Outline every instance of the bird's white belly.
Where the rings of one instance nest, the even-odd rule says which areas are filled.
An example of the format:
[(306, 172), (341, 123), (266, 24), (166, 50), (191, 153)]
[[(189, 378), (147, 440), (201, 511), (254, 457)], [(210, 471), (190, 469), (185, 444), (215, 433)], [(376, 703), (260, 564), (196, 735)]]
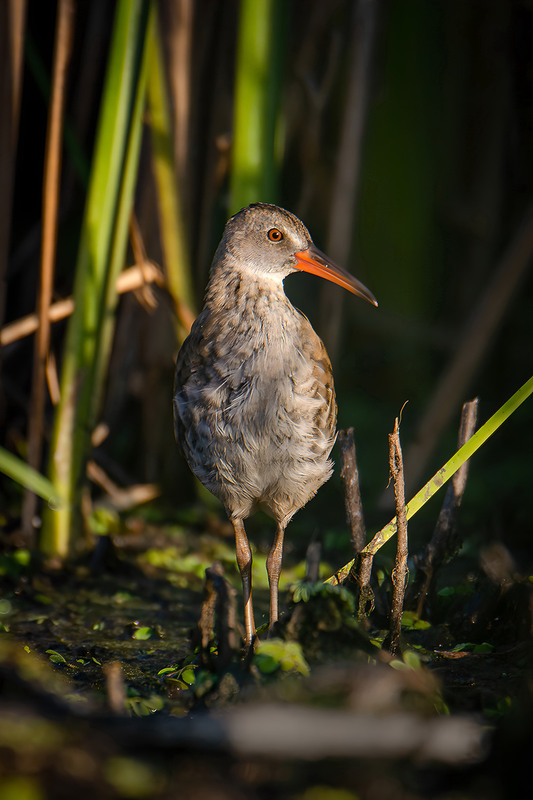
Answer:
[[(328, 458), (334, 439), (331, 431), (324, 432), (316, 421), (326, 414), (321, 413), (325, 400), (315, 392), (312, 366), (294, 346), (289, 352), (278, 341), (278, 346), (252, 350), (253, 355), (244, 362), (224, 364), (225, 374), (218, 370), (219, 381), (208, 381), (188, 395), (186, 404), (178, 402), (180, 414), (186, 430), (193, 431), (194, 441), (189, 449), (189, 461), (197, 477), (224, 503), (231, 516), (246, 517), (260, 504), (278, 519), (287, 520), (314, 495), (319, 487), (331, 476), (332, 466)], [(191, 408), (197, 418), (191, 420)]]

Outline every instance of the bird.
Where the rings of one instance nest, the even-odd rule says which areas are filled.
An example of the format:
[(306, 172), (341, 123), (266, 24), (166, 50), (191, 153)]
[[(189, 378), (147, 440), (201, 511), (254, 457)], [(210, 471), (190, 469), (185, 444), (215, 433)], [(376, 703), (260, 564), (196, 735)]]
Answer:
[(252, 599), (252, 553), (243, 523), (260, 507), (276, 520), (276, 533), (266, 564), (270, 591), (269, 632), (278, 620), (278, 589), (286, 527), (295, 513), (305, 505), (332, 475), (333, 465), (329, 457), (336, 438), (337, 407), (331, 365), (326, 349), (305, 315), (293, 306), (284, 292), (284, 278), (298, 270), (323, 277), (376, 306), (378, 302), (370, 290), (316, 247), (307, 228), (297, 216), (276, 205), (257, 202), (241, 210), (228, 220), (213, 260), (203, 306), (177, 356), (173, 398), (175, 436), (193, 474), (223, 505), (234, 529), (237, 564), (241, 575), (244, 607), (245, 644), (251, 647), (256, 635)]

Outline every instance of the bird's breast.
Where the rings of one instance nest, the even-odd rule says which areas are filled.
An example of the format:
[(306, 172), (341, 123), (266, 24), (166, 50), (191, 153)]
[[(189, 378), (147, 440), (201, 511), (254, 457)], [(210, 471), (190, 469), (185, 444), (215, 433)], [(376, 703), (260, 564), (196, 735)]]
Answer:
[(335, 438), (336, 406), (330, 363), (322, 343), (305, 317), (292, 307), (286, 297), (280, 302), (275, 298), (262, 296), (238, 314), (235, 309), (219, 309), (215, 315), (204, 309), (178, 361), (175, 401), (178, 434), (191, 467), (200, 479), (230, 507), (231, 486), (236, 485), (235, 494), (242, 498), (243, 493), (259, 502), (278, 494), (280, 482), (296, 497), (295, 505), (300, 508), (332, 472), (328, 458)]

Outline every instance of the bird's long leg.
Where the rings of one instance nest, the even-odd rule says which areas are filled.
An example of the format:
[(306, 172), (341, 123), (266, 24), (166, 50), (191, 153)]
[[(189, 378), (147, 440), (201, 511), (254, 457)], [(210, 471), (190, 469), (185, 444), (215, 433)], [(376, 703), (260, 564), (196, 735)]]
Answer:
[(285, 524), (278, 522), (275, 538), (266, 563), (270, 590), (270, 623), (269, 628), (271, 629), (278, 618), (278, 588), (281, 569), (285, 528)]
[(246, 640), (246, 645), (251, 646), (255, 633), (255, 629), (252, 600), (252, 554), (242, 519), (231, 519), (235, 534), (236, 550), (237, 563), (240, 571), (243, 589), (244, 609)]

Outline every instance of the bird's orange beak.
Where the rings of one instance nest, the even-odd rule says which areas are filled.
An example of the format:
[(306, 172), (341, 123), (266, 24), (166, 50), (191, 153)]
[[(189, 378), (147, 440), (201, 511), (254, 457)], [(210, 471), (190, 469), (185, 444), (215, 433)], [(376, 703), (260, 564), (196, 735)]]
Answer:
[(322, 277), (341, 286), (356, 295), (366, 300), (374, 306), (378, 306), (378, 302), (371, 291), (344, 269), (336, 264), (314, 245), (312, 245), (306, 250), (300, 251), (294, 254), (297, 261), (297, 269)]

